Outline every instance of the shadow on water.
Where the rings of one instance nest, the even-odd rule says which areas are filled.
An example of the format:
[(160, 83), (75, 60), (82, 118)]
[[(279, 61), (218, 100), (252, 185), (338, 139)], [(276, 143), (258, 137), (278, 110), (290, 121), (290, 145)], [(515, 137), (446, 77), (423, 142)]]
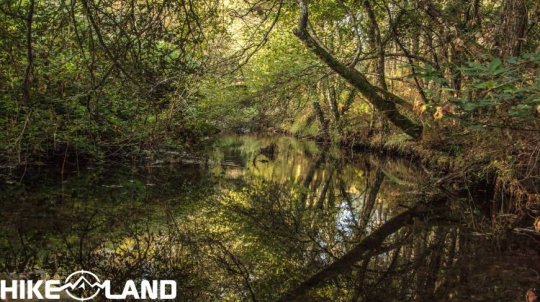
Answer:
[(445, 194), (432, 188), (429, 175), (411, 163), (363, 154), (344, 156), (340, 150), (286, 137), (231, 137), (220, 138), (208, 152), (208, 160), (201, 163), (166, 164), (143, 167), (91, 167), (62, 181), (60, 176), (46, 171), (46, 166), (27, 173), (22, 184), (2, 184), (0, 222), (0, 269), (5, 278), (62, 278), (75, 270), (86, 269), (119, 284), (128, 279), (173, 279), (178, 281), (178, 301), (238, 300), (255, 301), (445, 301), (522, 301), (525, 290), (539, 282), (538, 253), (498, 241), (486, 232), (480, 233), (478, 213), (467, 199)]

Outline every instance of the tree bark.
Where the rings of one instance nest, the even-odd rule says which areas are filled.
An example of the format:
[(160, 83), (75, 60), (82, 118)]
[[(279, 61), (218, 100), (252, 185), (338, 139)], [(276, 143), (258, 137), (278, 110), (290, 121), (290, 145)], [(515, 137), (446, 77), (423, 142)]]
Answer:
[(523, 45), (526, 39), (526, 30), (528, 21), (527, 18), (528, 16), (526, 4), (524, 0), (505, 0), (501, 8), (501, 26), (499, 32), (499, 47), (500, 55), (504, 57), (518, 56), (522, 51)]

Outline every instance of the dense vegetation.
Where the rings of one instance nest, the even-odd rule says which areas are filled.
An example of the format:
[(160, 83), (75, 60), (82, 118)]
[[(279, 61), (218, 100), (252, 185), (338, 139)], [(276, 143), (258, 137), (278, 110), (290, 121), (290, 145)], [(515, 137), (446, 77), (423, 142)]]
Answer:
[(511, 184), (513, 193), (529, 198), (537, 193), (540, 76), (539, 27), (540, 7), (536, 1), (520, 0), (482, 1), (476, 0), (428, 1), (301, 1), (297, 3), (280, 0), (251, 1), (47, 1), (3, 1), (0, 7), (0, 94), (1, 156), (4, 165), (22, 165), (69, 158), (97, 160), (148, 155), (157, 150), (188, 149), (209, 136), (222, 131), (252, 132), (275, 131), (347, 144), (366, 142), (391, 143), (400, 147), (413, 145), (446, 153), (470, 161), (482, 161), (498, 171), (503, 187)]
[[(156, 261), (158, 275), (183, 280), (185, 299), (301, 300), (308, 293), (331, 300), (371, 301), (409, 296), (416, 301), (442, 300), (453, 295), (456, 301), (469, 299), (469, 287), (460, 288), (467, 276), (481, 283), (475, 290), (491, 287), (492, 301), (515, 293), (496, 294), (507, 285), (517, 289), (538, 276), (513, 279), (512, 261), (493, 268), (487, 241), (502, 243), (507, 230), (525, 229), (536, 246), (540, 221), (540, 7), (538, 0), (240, 0), (236, 1), (214, 0), (4, 0), (0, 5), (0, 198), (18, 203), (3, 203), (0, 272), (34, 270), (34, 262), (50, 265), (49, 271), (93, 265), (111, 275), (143, 274), (147, 263), (137, 258), (143, 254)], [(278, 143), (250, 138), (240, 141), (220, 137), (222, 145), (242, 145), (241, 163), (230, 162), (224, 153), (210, 149), (210, 141), (229, 133), (279, 133), (304, 139)], [(383, 160), (372, 161), (366, 153), (361, 167), (353, 168), (341, 158), (341, 149), (375, 151), (405, 160), (396, 167)], [(154, 179), (150, 171), (169, 157), (180, 157), (204, 167), (191, 176), (173, 168)], [(55, 171), (61, 166), (61, 190), (53, 188), (56, 178), (48, 176), (39, 189), (47, 193), (32, 195), (22, 180), (40, 185), (40, 174), (28, 175), (31, 168)], [(167, 234), (149, 232), (153, 225), (143, 225), (137, 214), (166, 213)], [(479, 277), (476, 270), (501, 269), (507, 279)], [(64, 176), (64, 167), (72, 165), (78, 174), (70, 185)], [(108, 231), (117, 250), (106, 248), (101, 236)], [(352, 218), (344, 223), (342, 201), (348, 202)], [(451, 217), (452, 228), (438, 220), (439, 212)], [(117, 171), (102, 163), (114, 163), (132, 167)], [(535, 257), (524, 256), (526, 265), (538, 265)], [(95, 173), (79, 173), (86, 162)], [(425, 209), (422, 203), (440, 205), (437, 209)], [(73, 256), (61, 256), (67, 246)], [(416, 171), (405, 164), (412, 158)], [(341, 230), (341, 223), (349, 225), (351, 230)], [(471, 265), (469, 259), (483, 259)]]

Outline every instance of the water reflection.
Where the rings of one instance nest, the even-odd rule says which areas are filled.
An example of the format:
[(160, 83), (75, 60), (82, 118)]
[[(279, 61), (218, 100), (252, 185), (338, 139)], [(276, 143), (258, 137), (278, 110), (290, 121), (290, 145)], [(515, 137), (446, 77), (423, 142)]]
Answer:
[(111, 280), (174, 279), (179, 283), (178, 301), (271, 301), (275, 300), (328, 301), (510, 301), (521, 299), (525, 289), (538, 281), (538, 258), (533, 254), (502, 252), (488, 237), (475, 235), (462, 218), (460, 200), (452, 200), (429, 186), (429, 174), (405, 161), (397, 161), (364, 154), (345, 156), (340, 150), (286, 137), (243, 137), (223, 137), (210, 148), (207, 159), (154, 167), (95, 167), (63, 180), (59, 175), (36, 171), (27, 174), (21, 185), (3, 185), (1, 196), (0, 229), (0, 272), (13, 278), (62, 278), (74, 270), (87, 269)]

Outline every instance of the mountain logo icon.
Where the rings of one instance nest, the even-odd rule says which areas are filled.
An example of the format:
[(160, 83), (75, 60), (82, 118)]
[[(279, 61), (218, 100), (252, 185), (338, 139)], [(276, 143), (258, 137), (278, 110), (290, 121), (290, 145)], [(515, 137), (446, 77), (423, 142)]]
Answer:
[(100, 279), (93, 273), (89, 271), (81, 270), (71, 274), (66, 278), (62, 287), (68, 295), (72, 298), (76, 300), (83, 301), (90, 300), (96, 297), (99, 293), (104, 287), (101, 283)]

